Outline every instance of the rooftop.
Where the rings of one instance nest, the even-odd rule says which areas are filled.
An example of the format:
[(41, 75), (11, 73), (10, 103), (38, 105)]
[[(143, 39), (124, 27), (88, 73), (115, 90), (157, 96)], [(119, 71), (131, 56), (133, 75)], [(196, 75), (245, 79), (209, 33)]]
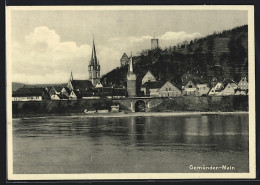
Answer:
[(34, 87), (22, 87), (24, 88), (20, 88), (14, 92), (12, 96), (15, 97), (30, 96), (41, 96), (43, 93), (45, 89), (44, 88)]
[(88, 80), (72, 80), (71, 83), (73, 87), (73, 89), (79, 89), (81, 91), (86, 91), (84, 90), (89, 89), (93, 87), (92, 82)]

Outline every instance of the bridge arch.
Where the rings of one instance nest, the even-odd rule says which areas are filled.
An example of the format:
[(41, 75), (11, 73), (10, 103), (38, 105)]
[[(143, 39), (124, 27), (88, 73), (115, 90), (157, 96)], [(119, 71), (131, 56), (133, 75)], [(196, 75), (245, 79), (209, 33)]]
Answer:
[(142, 100), (137, 100), (135, 103), (134, 109), (135, 107), (134, 111), (135, 109), (135, 112), (145, 112), (146, 110), (146, 102)]

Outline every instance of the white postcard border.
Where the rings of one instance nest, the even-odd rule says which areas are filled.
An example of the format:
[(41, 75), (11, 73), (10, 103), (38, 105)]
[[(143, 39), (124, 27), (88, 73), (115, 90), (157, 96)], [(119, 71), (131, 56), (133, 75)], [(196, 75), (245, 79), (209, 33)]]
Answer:
[[(7, 164), (8, 180), (84, 180), (103, 179), (101, 180), (116, 179), (118, 180), (123, 179), (252, 179), (256, 177), (256, 147), (255, 140), (256, 142), (255, 125), (255, 72), (254, 27), (254, 5), (196, 5), (158, 6), (152, 5), (154, 6), (10, 6), (6, 7), (6, 52), (6, 62), (7, 80), (6, 84), (7, 114)], [(11, 11), (21, 11), (23, 10), (29, 10), (33, 11), (44, 10), (243, 10), (248, 11), (248, 61), (249, 90), (250, 88), (249, 95), (249, 173), (110, 173), (76, 174), (13, 174), (13, 168), (12, 123), (12, 56), (11, 45), (12, 41), (11, 34)]]

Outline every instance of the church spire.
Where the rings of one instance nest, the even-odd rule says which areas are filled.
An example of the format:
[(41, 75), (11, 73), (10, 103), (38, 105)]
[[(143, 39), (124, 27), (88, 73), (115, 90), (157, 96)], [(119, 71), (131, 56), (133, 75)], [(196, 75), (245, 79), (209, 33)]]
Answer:
[(96, 52), (94, 38), (94, 34), (93, 36), (93, 40), (92, 53), (90, 61), (88, 68), (89, 74), (89, 80), (92, 82), (93, 86), (97, 86), (95, 85), (100, 82), (100, 67), (99, 62), (96, 55)]
[(129, 63), (128, 71), (129, 73), (133, 73), (133, 65), (132, 56), (132, 52), (131, 55)]
[(94, 40), (94, 34), (93, 36), (93, 40), (92, 53), (91, 59), (90, 64), (91, 62), (90, 66), (92, 64), (93, 65), (97, 65), (98, 62), (97, 61), (96, 52)]
[(71, 71), (70, 81), (73, 81), (73, 77), (72, 70)]

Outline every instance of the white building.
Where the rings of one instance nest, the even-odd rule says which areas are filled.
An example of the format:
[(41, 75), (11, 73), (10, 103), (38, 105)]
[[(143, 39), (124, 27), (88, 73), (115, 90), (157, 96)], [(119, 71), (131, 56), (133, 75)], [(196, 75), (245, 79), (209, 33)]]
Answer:
[(196, 95), (198, 96), (207, 95), (210, 89), (208, 86), (208, 84), (197, 84), (196, 87), (197, 85), (197, 90)]
[(238, 83), (238, 87), (242, 90), (247, 90), (248, 88), (248, 83), (246, 77), (242, 77), (244, 78), (241, 78), (240, 82)]

